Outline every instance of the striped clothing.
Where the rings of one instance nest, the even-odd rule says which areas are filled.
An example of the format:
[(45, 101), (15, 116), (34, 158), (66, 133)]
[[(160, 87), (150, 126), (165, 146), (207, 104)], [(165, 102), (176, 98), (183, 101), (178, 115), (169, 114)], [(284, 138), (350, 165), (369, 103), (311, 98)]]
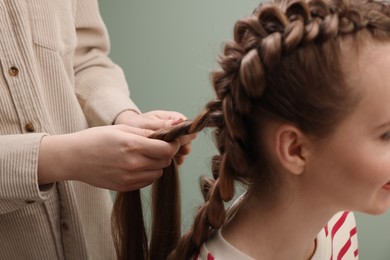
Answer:
[(55, 260), (59, 259), (82, 260), (86, 259), (105, 260), (116, 259), (110, 228), (110, 219), (112, 200), (107, 190), (96, 188), (81, 182), (69, 181), (39, 186), (37, 177), (38, 157), (41, 138), (46, 135), (64, 134), (78, 131), (94, 126), (111, 124), (116, 116), (121, 112), (128, 109), (138, 110), (130, 100), (128, 89), (123, 72), (107, 56), (109, 48), (107, 32), (99, 13), (97, 0), (9, 0), (0, 2), (0, 180), (0, 259), (13, 260)]
[(312, 260), (320, 260), (324, 259), (335, 260), (353, 260), (358, 259), (358, 248), (357, 235), (356, 224), (355, 219), (353, 213), (349, 212), (340, 212), (335, 215), (320, 232), (317, 237), (317, 249), (314, 256), (313, 256)]
[[(358, 260), (358, 248), (355, 217), (352, 212), (339, 212), (332, 218), (316, 237), (316, 250), (311, 260)], [(211, 238), (202, 245), (199, 253), (194, 256), (193, 260), (212, 260), (216, 259), (227, 260), (234, 260), (238, 259), (243, 260), (254, 260), (229, 244), (222, 236), (220, 230), (214, 232)]]

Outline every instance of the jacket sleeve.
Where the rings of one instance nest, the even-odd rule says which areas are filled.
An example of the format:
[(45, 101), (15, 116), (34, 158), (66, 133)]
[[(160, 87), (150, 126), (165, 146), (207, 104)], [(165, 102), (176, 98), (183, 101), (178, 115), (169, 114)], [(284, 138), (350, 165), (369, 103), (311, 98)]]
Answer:
[(54, 184), (38, 186), (37, 174), (39, 146), (42, 138), (45, 134), (41, 133), (35, 133), (37, 134), (15, 135), (4, 135), (0, 137), (0, 214), (4, 214), (18, 209), (35, 202), (41, 202), (48, 198), (50, 192), (53, 188)]
[(77, 45), (74, 59), (75, 81), (75, 85), (77, 96), (88, 122), (90, 126), (95, 126), (111, 124), (119, 113), (126, 110), (132, 110), (139, 112), (137, 106), (131, 101), (128, 86), (123, 72), (120, 67), (113, 63), (108, 56), (109, 48), (109, 40), (107, 31), (100, 14), (97, 0), (77, 0), (75, 19), (77, 38)]

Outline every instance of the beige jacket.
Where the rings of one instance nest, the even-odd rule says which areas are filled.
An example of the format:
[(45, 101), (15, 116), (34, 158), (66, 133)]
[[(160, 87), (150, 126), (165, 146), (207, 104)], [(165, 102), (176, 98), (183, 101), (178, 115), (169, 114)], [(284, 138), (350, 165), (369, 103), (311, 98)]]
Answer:
[(94, 126), (111, 124), (118, 113), (127, 109), (137, 109), (130, 99), (127, 85), (122, 71), (106, 57), (109, 48), (107, 33), (99, 13), (97, 0), (8, 0), (0, 2), (0, 184), (0, 259), (51, 259), (102, 259), (106, 260), (115, 258), (109, 224), (110, 212), (112, 204), (108, 191), (77, 182), (65, 182), (39, 187), (37, 181), (37, 160), (41, 137), (45, 135), (70, 133)]

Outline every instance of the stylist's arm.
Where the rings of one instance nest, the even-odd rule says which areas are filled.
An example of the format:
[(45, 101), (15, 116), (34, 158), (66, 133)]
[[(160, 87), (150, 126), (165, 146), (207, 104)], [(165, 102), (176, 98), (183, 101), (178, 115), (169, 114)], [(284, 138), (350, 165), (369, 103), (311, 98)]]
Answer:
[[(84, 182), (94, 186), (119, 191), (126, 191), (138, 189), (148, 185), (160, 177), (162, 173), (162, 169), (170, 164), (173, 157), (179, 152), (181, 144), (178, 140), (170, 143), (162, 141), (147, 138), (153, 132), (152, 130), (139, 128), (121, 124), (110, 126), (92, 128), (71, 134), (47, 136), (42, 139), (40, 150), (39, 159), (38, 177), (40, 185), (59, 181), (70, 180), (75, 180)], [(183, 142), (183, 147), (187, 147), (187, 152), (191, 141), (187, 140), (185, 145)]]

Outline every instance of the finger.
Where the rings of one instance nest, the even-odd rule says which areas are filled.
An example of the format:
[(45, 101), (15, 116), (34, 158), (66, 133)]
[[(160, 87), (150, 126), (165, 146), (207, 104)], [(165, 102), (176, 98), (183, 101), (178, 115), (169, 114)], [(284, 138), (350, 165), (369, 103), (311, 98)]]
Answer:
[(131, 156), (130, 154), (129, 158), (124, 167), (124, 169), (130, 172), (144, 171), (161, 170), (167, 167), (171, 164), (172, 160), (172, 158), (153, 158), (145, 155)]
[(188, 144), (190, 144), (192, 140), (193, 140), (197, 137), (197, 133), (193, 133), (195, 134), (185, 135), (178, 138), (178, 139), (181, 146)]
[(144, 114), (144, 120), (142, 123), (142, 127), (146, 127), (145, 128), (154, 130), (168, 128), (176, 125), (186, 120), (187, 118), (182, 114), (177, 112), (171, 111), (155, 110), (157, 111), (152, 111)]
[(180, 118), (184, 120), (188, 119), (181, 113), (174, 111), (156, 110), (154, 111), (149, 112), (152, 113), (158, 118), (164, 120), (176, 120)]
[(147, 140), (141, 140), (145, 142), (143, 143), (145, 144), (141, 144), (140, 149), (141, 149), (143, 154), (151, 158), (159, 159), (164, 160), (169, 160), (173, 158), (175, 154), (179, 151), (180, 147), (180, 144), (178, 140), (175, 140), (171, 142), (167, 142), (155, 139), (149, 139)]
[(145, 137), (148, 137), (154, 133), (154, 131), (149, 129), (134, 127), (122, 124), (120, 125), (116, 125), (117, 128), (125, 132), (134, 134)]
[(126, 176), (123, 177), (118, 184), (122, 186), (129, 187), (133, 185), (137, 185), (140, 183), (150, 183), (157, 179), (159, 179), (162, 175), (164, 170), (160, 169), (155, 169), (157, 170), (146, 170), (134, 172), (135, 171), (129, 171)]
[(179, 124), (185, 121), (183, 118), (177, 118), (179, 119), (172, 120), (172, 126), (178, 125)]
[(180, 148), (176, 155), (187, 155), (191, 152), (192, 148), (192, 144), (191, 143), (186, 145), (180, 147)]
[(184, 162), (186, 158), (186, 157), (182, 155), (177, 155), (175, 156), (175, 160), (177, 164), (178, 165), (182, 165)]
[(160, 118), (153, 119), (149, 119), (145, 118), (144, 123), (143, 121), (142, 127), (147, 129), (154, 130), (169, 128), (173, 126), (175, 122), (174, 120), (168, 119), (158, 119)]
[(154, 183), (154, 181), (150, 183), (149, 182), (145, 183), (141, 183), (137, 184), (137, 189), (141, 189), (146, 187), (149, 186)]
[(141, 189), (150, 185), (153, 184), (154, 181), (150, 181), (148, 182), (144, 182), (134, 183), (130, 185), (127, 186), (121, 185), (115, 188), (114, 190), (120, 192), (125, 192), (137, 190)]

